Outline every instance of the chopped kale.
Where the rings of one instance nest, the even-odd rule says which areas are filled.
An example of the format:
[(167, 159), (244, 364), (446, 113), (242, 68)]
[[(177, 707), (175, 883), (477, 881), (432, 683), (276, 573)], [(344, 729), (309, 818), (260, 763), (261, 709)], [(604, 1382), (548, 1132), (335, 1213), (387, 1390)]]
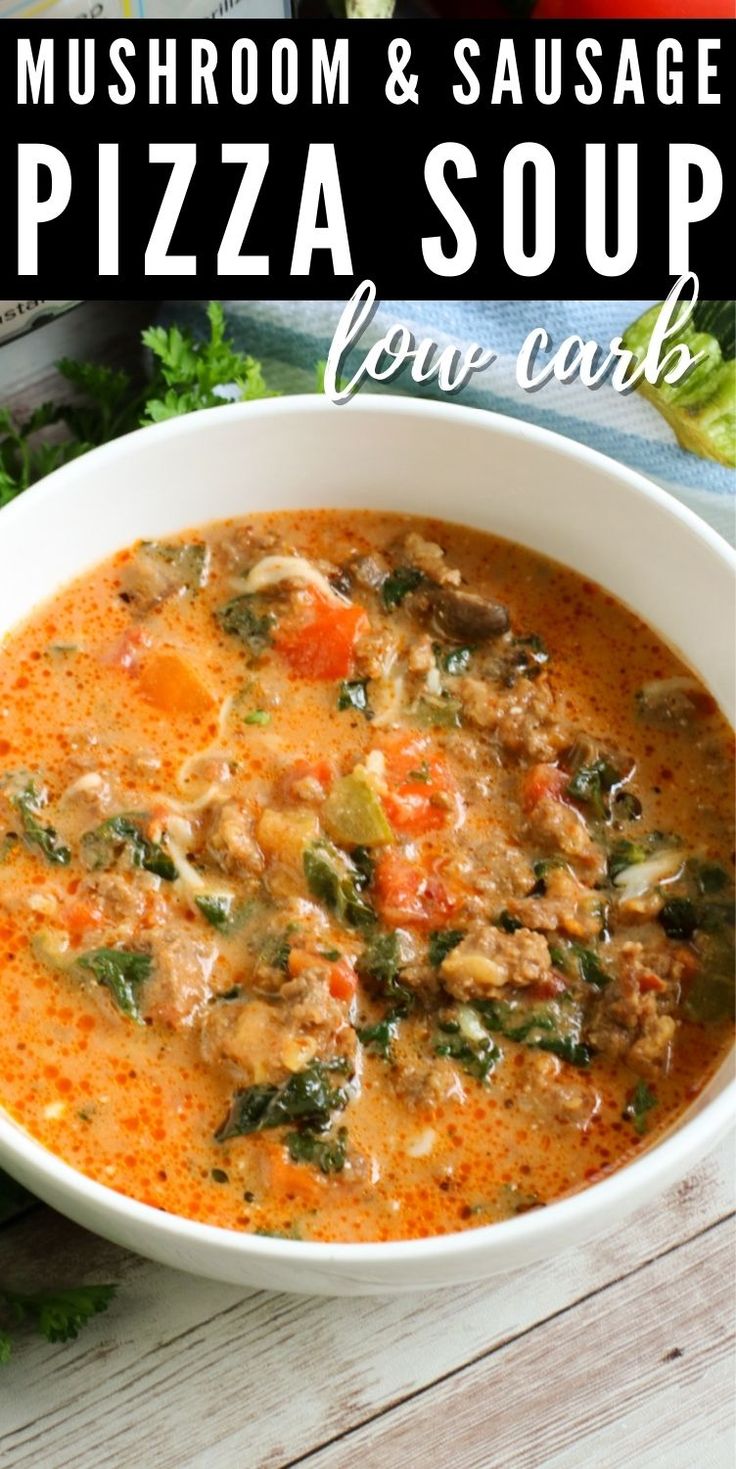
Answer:
[(652, 854), (644, 844), (622, 839), (615, 842), (611, 848), (608, 856), (607, 869), (609, 879), (613, 882), (620, 873), (633, 865), (637, 865), (645, 861)]
[(206, 584), (210, 555), (208, 546), (202, 542), (196, 542), (185, 544), (174, 544), (150, 541), (141, 543), (141, 551), (148, 555), (159, 558), (174, 569), (182, 587), (191, 592), (196, 592)]
[(260, 657), (272, 641), (272, 632), (277, 620), (273, 612), (263, 607), (262, 599), (252, 594), (244, 594), (235, 598), (218, 610), (216, 616), (219, 623), (225, 633), (239, 638), (249, 650), (253, 657)]
[(372, 984), (379, 994), (393, 1002), (391, 1017), (395, 1019), (406, 1014), (413, 1004), (413, 993), (400, 982), (402, 959), (398, 935), (393, 931), (375, 934), (359, 956), (356, 966), (358, 975)]
[(338, 850), (333, 844), (325, 840), (319, 840), (306, 849), (303, 859), (304, 871), (310, 892), (332, 912), (340, 922), (358, 928), (372, 927), (375, 922), (375, 910), (361, 897), (361, 888), (366, 884), (362, 873), (356, 863)]
[(82, 851), (87, 864), (95, 870), (109, 869), (126, 850), (133, 866), (148, 871), (167, 881), (175, 881), (178, 876), (177, 868), (161, 843), (154, 842), (145, 837), (141, 828), (146, 819), (143, 813), (124, 813), (108, 819), (98, 827), (86, 832), (82, 839)]
[(658, 920), (669, 938), (677, 940), (689, 940), (700, 925), (700, 917), (698, 908), (694, 902), (687, 898), (681, 898), (675, 897), (668, 900), (663, 906), (658, 915)]
[(115, 948), (101, 948), (83, 954), (76, 959), (76, 964), (81, 968), (91, 971), (98, 983), (106, 987), (120, 1010), (136, 1021), (140, 1021), (139, 996), (140, 986), (149, 978), (152, 962), (149, 954), (135, 951)]
[(585, 982), (599, 989), (605, 988), (611, 982), (611, 976), (604, 968), (597, 954), (594, 951), (575, 943), (570, 945), (570, 951), (577, 963), (580, 975)]
[(344, 680), (340, 683), (337, 704), (338, 710), (342, 711), (348, 709), (361, 713), (368, 720), (373, 719), (373, 712), (370, 708), (367, 689), (368, 683), (367, 679), (359, 680)]
[(507, 910), (502, 910), (494, 921), (495, 926), (507, 933), (512, 934), (520, 930), (523, 926), (521, 921), (512, 916)]
[(644, 1135), (648, 1129), (647, 1113), (657, 1105), (657, 1097), (643, 1080), (639, 1080), (629, 1097), (627, 1104), (622, 1115), (623, 1120), (631, 1121), (637, 1134)]
[(408, 594), (416, 590), (425, 580), (424, 574), (417, 568), (408, 566), (396, 568), (384, 581), (381, 588), (381, 596), (385, 609), (391, 610), (402, 604)]
[(255, 1085), (236, 1092), (228, 1116), (215, 1134), (215, 1140), (220, 1141), (296, 1122), (319, 1131), (326, 1131), (330, 1124), (332, 1112), (344, 1109), (349, 1099), (346, 1088), (332, 1086), (332, 1075), (347, 1070), (347, 1063), (341, 1061), (330, 1063), (314, 1061), (303, 1071), (294, 1074), (279, 1087), (272, 1085)]
[(356, 1032), (358, 1039), (365, 1049), (384, 1060), (390, 1060), (392, 1044), (396, 1037), (398, 1026), (398, 1021), (402, 1016), (402, 1010), (391, 1010), (379, 1021), (371, 1025), (357, 1028)]
[(259, 954), (259, 963), (270, 968), (286, 972), (288, 968), (288, 964), (291, 948), (288, 933), (269, 936)]
[(450, 1058), (458, 1063), (466, 1073), (481, 1082), (485, 1082), (501, 1055), (497, 1046), (491, 1041), (490, 1036), (482, 1039), (472, 1040), (464, 1034), (458, 1021), (446, 1021), (440, 1025), (438, 1034), (435, 1039), (434, 1050), (436, 1055)]
[(604, 822), (610, 818), (610, 795), (622, 781), (622, 776), (608, 759), (602, 757), (589, 764), (580, 765), (571, 777), (565, 789), (567, 794), (589, 808), (594, 818)]
[(734, 975), (734, 948), (732, 935), (724, 929), (719, 932), (698, 934), (698, 951), (701, 962), (701, 967), (689, 986), (684, 1008), (689, 1018), (702, 1023), (715, 1023), (733, 1018), (736, 1007), (736, 987)]
[(441, 669), (449, 675), (457, 676), (467, 672), (473, 654), (475, 650), (473, 645), (453, 647), (445, 651), (436, 646), (435, 651)]
[(590, 1062), (592, 1053), (589, 1047), (580, 1041), (581, 1012), (577, 1007), (560, 1000), (530, 1006), (527, 1001), (476, 1001), (474, 1006), (489, 1031), (531, 1048), (549, 1052), (577, 1067), (586, 1067)]
[(428, 940), (428, 955), (429, 963), (435, 967), (439, 967), (448, 954), (462, 941), (465, 936), (464, 930), (448, 929), (444, 930), (435, 930), (430, 932)]
[(549, 858), (536, 861), (532, 866), (536, 881), (527, 896), (544, 896), (547, 891), (547, 880), (549, 873), (555, 869), (563, 868), (568, 865), (559, 858)]
[(351, 858), (356, 871), (356, 884), (361, 892), (372, 883), (375, 870), (375, 864), (374, 859), (369, 848), (360, 845), (353, 848)]
[(284, 1141), (292, 1161), (311, 1164), (327, 1175), (340, 1172), (345, 1168), (347, 1154), (348, 1133), (346, 1127), (340, 1127), (332, 1137), (321, 1138), (309, 1128), (287, 1134)]
[(47, 802), (46, 792), (37, 787), (34, 781), (30, 780), (22, 791), (13, 797), (13, 804), (20, 815), (25, 842), (29, 847), (38, 849), (49, 862), (55, 865), (68, 865), (71, 859), (70, 849), (60, 841), (54, 826), (42, 824), (38, 819), (39, 814)]
[(211, 894), (195, 896), (195, 904), (209, 924), (221, 933), (227, 933), (231, 931), (233, 924), (233, 897), (229, 894)]
[(688, 873), (692, 878), (699, 893), (703, 896), (710, 896), (722, 892), (727, 885), (729, 880), (726, 871), (718, 864), (693, 858), (688, 861), (687, 865)]

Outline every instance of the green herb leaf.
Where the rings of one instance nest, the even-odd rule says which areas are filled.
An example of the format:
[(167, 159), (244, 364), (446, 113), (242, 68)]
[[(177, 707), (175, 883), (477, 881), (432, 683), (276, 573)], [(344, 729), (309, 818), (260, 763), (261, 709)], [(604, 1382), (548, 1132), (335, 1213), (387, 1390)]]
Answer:
[(474, 1006), (489, 1031), (531, 1048), (549, 1052), (577, 1067), (586, 1067), (590, 1063), (592, 1054), (590, 1048), (579, 1040), (582, 1021), (582, 1009), (578, 1006), (563, 1000), (531, 1005), (528, 1001), (477, 1001)]
[(459, 646), (440, 653), (439, 662), (441, 667), (448, 675), (457, 676), (466, 672), (468, 668), (475, 649), (473, 646)]
[(421, 585), (425, 580), (424, 574), (416, 567), (404, 566), (396, 569), (386, 578), (381, 587), (381, 598), (386, 609), (391, 610), (401, 605), (407, 596)]
[(141, 986), (150, 976), (152, 963), (150, 954), (117, 948), (101, 948), (81, 955), (75, 961), (80, 968), (91, 971), (98, 983), (107, 988), (118, 1007), (122, 1012), (137, 1021), (141, 1020), (139, 1005), (139, 991)]
[(13, 804), (21, 817), (24, 839), (29, 847), (38, 849), (49, 862), (55, 865), (68, 865), (71, 859), (70, 849), (61, 842), (54, 827), (50, 825), (43, 825), (38, 819), (39, 814), (47, 802), (46, 793), (31, 780), (22, 791), (13, 798)]
[(448, 954), (462, 941), (465, 936), (464, 930), (448, 929), (431, 931), (428, 937), (428, 959), (430, 964), (435, 967), (439, 967)]
[(217, 611), (216, 616), (224, 632), (228, 635), (238, 637), (246, 646), (254, 658), (260, 657), (272, 641), (272, 631), (276, 624), (276, 617), (272, 611), (264, 610), (262, 601), (257, 595), (243, 594), (233, 599)]
[(346, 1127), (340, 1127), (333, 1137), (321, 1138), (310, 1129), (288, 1133), (284, 1140), (292, 1161), (311, 1164), (327, 1175), (341, 1172), (345, 1166), (347, 1154), (348, 1133)]
[[(0, 1303), (4, 1304), (17, 1324), (29, 1319), (50, 1343), (63, 1342), (76, 1338), (83, 1325), (96, 1314), (106, 1310), (117, 1288), (112, 1283), (33, 1293), (22, 1293), (0, 1286)], [(7, 1361), (9, 1354), (9, 1339), (6, 1333), (0, 1336), (0, 1361)]]
[(657, 1097), (643, 1080), (639, 1080), (629, 1099), (622, 1115), (623, 1120), (632, 1121), (636, 1132), (640, 1136), (646, 1133), (648, 1126), (647, 1113), (657, 1105)]
[(86, 833), (82, 839), (82, 852), (87, 864), (95, 870), (108, 869), (127, 851), (133, 866), (148, 871), (166, 881), (175, 881), (178, 877), (178, 871), (173, 861), (162, 845), (147, 839), (140, 828), (146, 819), (145, 813), (122, 813), (107, 820), (99, 826)]
[(358, 928), (372, 927), (375, 922), (375, 911), (361, 896), (361, 874), (355, 864), (328, 841), (318, 841), (306, 849), (303, 859), (304, 871), (310, 892), (336, 916), (339, 922)]
[(486, 1081), (500, 1057), (500, 1051), (489, 1037), (483, 1040), (471, 1041), (464, 1036), (457, 1022), (450, 1021), (440, 1025), (439, 1032), (435, 1038), (434, 1049), (436, 1055), (450, 1058), (459, 1064), (466, 1073), (482, 1083)]
[(607, 759), (600, 758), (590, 764), (580, 766), (572, 776), (566, 788), (566, 793), (584, 805), (588, 806), (596, 819), (602, 821), (608, 820), (610, 813), (609, 796), (622, 781), (621, 775)]
[(344, 1109), (349, 1099), (347, 1089), (333, 1087), (331, 1077), (337, 1071), (346, 1071), (346, 1062), (324, 1063), (316, 1061), (303, 1071), (292, 1075), (282, 1086), (256, 1085), (236, 1092), (228, 1116), (215, 1134), (216, 1141), (225, 1141), (231, 1138), (281, 1126), (296, 1121), (320, 1131), (327, 1130), (332, 1112)]
[(195, 904), (208, 923), (219, 932), (224, 934), (230, 932), (233, 926), (233, 914), (234, 900), (231, 894), (211, 894), (195, 896)]
[(397, 1034), (398, 1026), (398, 1021), (401, 1017), (401, 1011), (392, 1010), (381, 1020), (371, 1025), (357, 1028), (356, 1032), (358, 1039), (365, 1049), (384, 1060), (390, 1060), (392, 1046)]
[(611, 976), (604, 968), (598, 956), (594, 951), (577, 944), (570, 944), (570, 952), (577, 961), (580, 974), (585, 982), (599, 989), (605, 988), (611, 982)]
[(367, 694), (368, 679), (360, 680), (343, 680), (340, 684), (339, 688), (337, 706), (340, 711), (351, 709), (356, 712), (360, 712), (368, 720), (373, 719), (373, 712), (370, 707)]

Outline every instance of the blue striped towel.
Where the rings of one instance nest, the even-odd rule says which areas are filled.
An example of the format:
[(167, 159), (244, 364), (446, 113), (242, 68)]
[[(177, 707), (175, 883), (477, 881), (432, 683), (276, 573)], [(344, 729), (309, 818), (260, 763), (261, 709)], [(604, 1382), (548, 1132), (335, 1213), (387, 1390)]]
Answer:
[[(731, 541), (736, 540), (736, 475), (733, 471), (680, 449), (669, 425), (639, 393), (619, 395), (607, 383), (594, 392), (577, 382), (565, 385), (552, 381), (535, 393), (524, 392), (515, 381), (516, 356), (529, 330), (544, 325), (554, 347), (573, 332), (606, 346), (652, 303), (643, 301), (383, 301), (359, 346), (362, 353), (395, 322), (402, 322), (418, 337), (463, 347), (474, 341), (495, 351), (497, 359), (451, 400), (535, 423), (597, 449), (644, 474), (676, 496)], [(311, 391), (315, 385), (315, 364), (325, 357), (345, 301), (260, 301), (225, 301), (228, 325), (239, 347), (262, 361), (268, 382), (281, 392)], [(164, 319), (200, 325), (205, 303), (174, 301), (164, 303)], [(404, 372), (387, 390), (443, 397), (436, 384), (418, 388)], [(359, 391), (382, 391), (380, 385), (368, 383)]]

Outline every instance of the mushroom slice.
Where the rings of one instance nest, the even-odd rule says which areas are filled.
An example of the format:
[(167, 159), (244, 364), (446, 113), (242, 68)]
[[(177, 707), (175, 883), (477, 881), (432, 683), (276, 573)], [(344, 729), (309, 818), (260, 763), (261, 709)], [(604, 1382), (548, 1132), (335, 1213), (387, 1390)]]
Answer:
[(498, 637), (509, 629), (509, 610), (502, 604), (475, 593), (444, 585), (429, 593), (433, 624), (437, 631), (451, 640), (462, 643), (483, 641)]

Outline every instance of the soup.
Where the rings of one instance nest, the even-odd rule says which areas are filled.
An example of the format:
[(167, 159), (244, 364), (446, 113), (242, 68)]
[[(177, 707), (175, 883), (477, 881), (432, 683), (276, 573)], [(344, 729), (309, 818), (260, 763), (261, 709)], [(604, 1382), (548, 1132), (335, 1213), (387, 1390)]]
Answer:
[(60, 592), (4, 641), (0, 657), (0, 1101), (51, 1151), (93, 1178), (160, 1209), (216, 1225), (307, 1240), (391, 1240), (451, 1232), (510, 1217), (585, 1187), (635, 1157), (673, 1124), (718, 1067), (733, 1033), (733, 799), (731, 733), (709, 694), (652, 631), (597, 586), (523, 548), (456, 525), (382, 514), (315, 511), (254, 516), (126, 550)]

